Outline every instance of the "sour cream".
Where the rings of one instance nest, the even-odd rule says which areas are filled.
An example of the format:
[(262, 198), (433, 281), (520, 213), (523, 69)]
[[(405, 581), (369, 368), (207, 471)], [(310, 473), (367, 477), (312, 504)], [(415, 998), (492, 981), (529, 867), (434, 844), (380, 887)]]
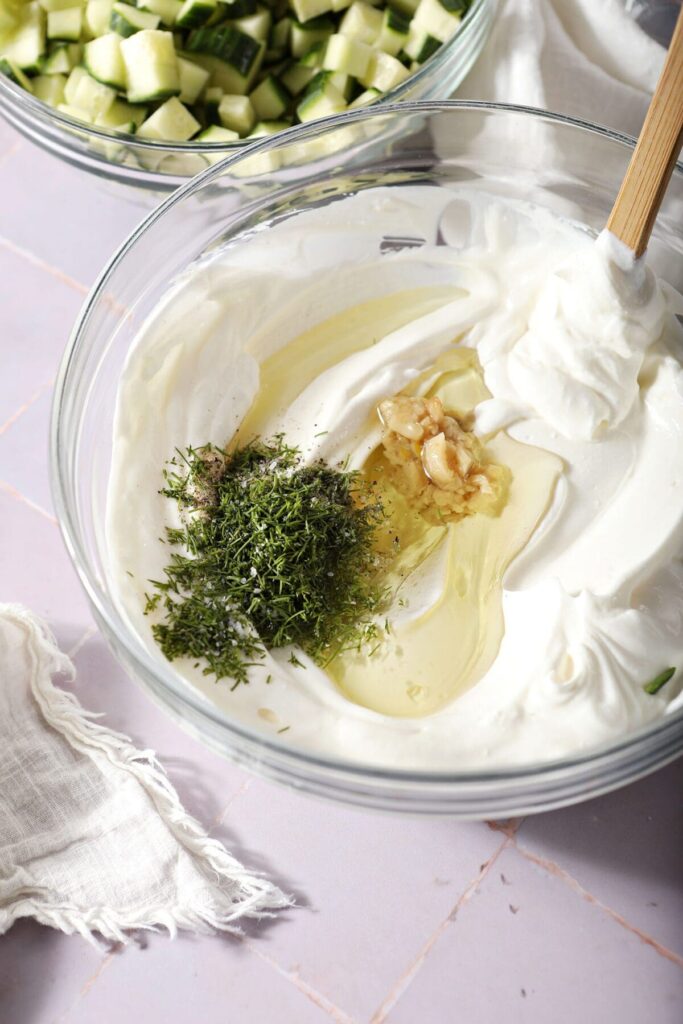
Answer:
[[(160, 660), (143, 607), (147, 580), (160, 578), (169, 553), (157, 538), (176, 519), (173, 506), (157, 493), (163, 465), (177, 447), (226, 442), (251, 422), (265, 435), (281, 431), (310, 459), (343, 460), (360, 467), (379, 441), (372, 419), (377, 402), (425, 376), (455, 343), (476, 350), (487, 392), (475, 407), (476, 431), (491, 443), (539, 450), (553, 482), (532, 536), (504, 574), (498, 603), (503, 634), (467, 689), (432, 712), (387, 714), (351, 699), (323, 671), (297, 651), (304, 668), (289, 664), (290, 651), (275, 651), (234, 691), (182, 660), (169, 668), (229, 716), (271, 735), (288, 726), (283, 742), (323, 755), (372, 765), (442, 769), (529, 763), (562, 757), (615, 739), (666, 714), (676, 701), (683, 676), (683, 339), (674, 315), (683, 311), (683, 301), (604, 233), (597, 241), (582, 227), (535, 207), (461, 189), (406, 186), (372, 189), (253, 233), (191, 269), (144, 325), (129, 355), (119, 386), (107, 520), (109, 583), (122, 612)], [(445, 586), (443, 545), (426, 561), (410, 586), (410, 616), (439, 605)], [(644, 692), (643, 684), (671, 665), (678, 673), (656, 697)], [(264, 397), (262, 376), (281, 359), (280, 388)], [(458, 643), (458, 616), (443, 619), (443, 647)], [(399, 250), (391, 240), (398, 236), (413, 243)]]

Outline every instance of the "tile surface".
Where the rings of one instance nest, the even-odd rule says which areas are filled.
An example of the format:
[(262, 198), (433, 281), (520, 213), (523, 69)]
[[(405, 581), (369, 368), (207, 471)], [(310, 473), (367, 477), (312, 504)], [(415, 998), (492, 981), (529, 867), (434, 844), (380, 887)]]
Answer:
[(78, 675), (71, 686), (87, 709), (105, 712), (107, 724), (157, 752), (188, 809), (250, 866), (267, 872), (296, 897), (299, 905), (266, 926), (250, 926), (246, 938), (150, 936), (108, 953), (25, 920), (0, 939), (0, 1024), (167, 1024), (245, 1022), (249, 1024), (382, 1024), (487, 1024), (504, 1020), (526, 1024), (678, 1022), (683, 1018), (683, 964), (681, 876), (681, 764), (630, 787), (582, 806), (527, 820), (518, 829), (438, 820), (402, 820), (319, 803), (253, 778), (204, 748), (176, 726), (122, 670), (97, 632), (52, 515), (47, 472), (47, 434), (52, 383), (64, 343), (86, 292), (105, 260), (145, 212), (31, 146), (0, 122), (0, 186), (5, 201), (0, 216), (0, 600), (23, 602), (47, 619), (64, 649), (73, 653)]

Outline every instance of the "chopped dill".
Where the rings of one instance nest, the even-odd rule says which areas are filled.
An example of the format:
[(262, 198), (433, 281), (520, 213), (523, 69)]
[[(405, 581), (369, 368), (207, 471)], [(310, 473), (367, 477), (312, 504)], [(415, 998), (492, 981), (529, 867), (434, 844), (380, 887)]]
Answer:
[(676, 667), (670, 667), (663, 671), (643, 686), (643, 689), (649, 694), (655, 695), (674, 675), (676, 671)]
[(164, 618), (151, 626), (155, 638), (169, 661), (186, 656), (204, 662), (204, 673), (234, 679), (234, 685), (247, 682), (247, 669), (262, 660), (266, 650), (295, 644), (320, 663), (327, 663), (339, 652), (376, 638), (377, 628), (369, 619), (381, 609), (385, 594), (378, 580), (379, 560), (374, 548), (375, 532), (384, 520), (383, 508), (354, 472), (324, 464), (304, 465), (298, 452), (279, 436), (268, 442), (256, 441), (230, 452), (209, 445), (177, 452), (164, 471), (165, 486), (161, 492), (178, 504), (182, 526), (166, 530), (166, 542), (174, 548), (162, 580), (149, 581), (154, 589), (147, 599), (146, 612), (162, 612)]

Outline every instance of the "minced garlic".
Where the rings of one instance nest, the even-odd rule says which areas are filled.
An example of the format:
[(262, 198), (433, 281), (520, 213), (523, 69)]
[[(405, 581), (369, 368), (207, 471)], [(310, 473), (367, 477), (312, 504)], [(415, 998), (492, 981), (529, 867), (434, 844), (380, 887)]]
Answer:
[(490, 461), (481, 442), (457, 417), (445, 413), (439, 397), (424, 398), (400, 395), (381, 402), (377, 410), (383, 427), (382, 443), (392, 474), (392, 482), (410, 501), (413, 506), (428, 518), (443, 521), (454, 521), (477, 512), (498, 515), (506, 501), (510, 479), (510, 470)]

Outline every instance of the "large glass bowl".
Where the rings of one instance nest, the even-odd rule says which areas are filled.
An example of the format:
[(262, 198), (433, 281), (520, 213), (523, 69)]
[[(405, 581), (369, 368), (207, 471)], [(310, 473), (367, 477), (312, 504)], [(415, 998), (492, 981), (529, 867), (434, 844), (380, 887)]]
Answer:
[[(534, 201), (559, 214), (577, 214), (597, 231), (604, 223), (634, 145), (632, 140), (592, 125), (536, 110), (479, 103), (410, 103), (348, 114), (291, 130), (205, 172), (177, 192), (147, 218), (113, 258), (94, 287), (80, 315), (61, 366), (54, 400), (51, 447), (52, 479), (56, 507), (66, 543), (101, 628), (121, 662), (164, 708), (205, 743), (250, 769), (300, 789), (350, 803), (425, 814), (448, 813), (464, 817), (504, 816), (543, 810), (595, 796), (637, 778), (670, 761), (683, 750), (683, 710), (612, 745), (562, 760), (507, 769), (443, 772), (384, 770), (318, 757), (256, 733), (209, 704), (176, 674), (172, 665), (146, 647), (119, 612), (106, 585), (103, 523), (117, 387), (123, 363), (141, 323), (186, 268), (227, 243), (238, 244), (241, 233), (359, 190), (411, 181), (438, 188), (451, 184)], [(680, 213), (683, 206), (683, 165), (675, 169), (651, 242), (650, 257), (659, 274), (680, 289), (683, 285), (683, 242)], [(390, 244), (399, 244), (406, 228), (398, 222)]]
[[(186, 180), (235, 150), (244, 149), (248, 141), (243, 140), (227, 146), (223, 143), (160, 143), (89, 126), (57, 111), (38, 100), (0, 73), (0, 114), (26, 137), (63, 160), (100, 178), (154, 192), (169, 193)], [(384, 105), (406, 100), (447, 98), (464, 78), (483, 48), (490, 28), (497, 0), (474, 0), (459, 29), (422, 67), (397, 87), (386, 93), (379, 102)]]

